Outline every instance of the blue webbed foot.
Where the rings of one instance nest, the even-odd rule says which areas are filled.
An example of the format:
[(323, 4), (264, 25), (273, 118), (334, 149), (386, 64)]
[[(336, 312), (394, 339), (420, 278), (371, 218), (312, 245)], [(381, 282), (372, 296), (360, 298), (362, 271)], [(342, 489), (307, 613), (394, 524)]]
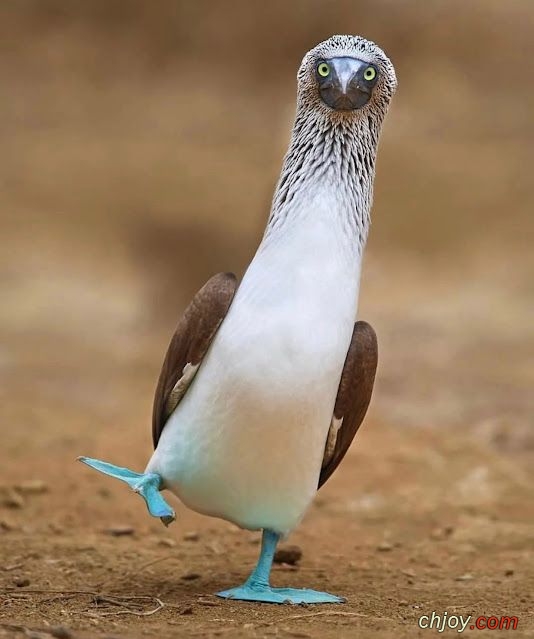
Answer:
[(162, 477), (155, 473), (139, 473), (99, 460), (86, 457), (78, 457), (77, 459), (82, 462), (98, 471), (127, 483), (131, 488), (143, 498), (151, 515), (155, 517), (159, 517), (163, 523), (167, 526), (174, 521), (176, 517), (174, 511), (165, 500), (159, 491), (162, 483)]
[(268, 585), (261, 585), (245, 583), (241, 586), (217, 593), (217, 596), (224, 598), (239, 600), (282, 604), (286, 603), (295, 604), (305, 604), (344, 603), (345, 599), (328, 593), (309, 589), (285, 588), (274, 588)]
[(280, 535), (270, 530), (264, 530), (260, 555), (257, 565), (245, 583), (241, 586), (217, 593), (217, 596), (229, 599), (281, 604), (286, 603), (299, 604), (344, 603), (345, 599), (328, 593), (307, 589), (285, 588), (275, 588), (271, 587), (269, 580), (274, 554)]

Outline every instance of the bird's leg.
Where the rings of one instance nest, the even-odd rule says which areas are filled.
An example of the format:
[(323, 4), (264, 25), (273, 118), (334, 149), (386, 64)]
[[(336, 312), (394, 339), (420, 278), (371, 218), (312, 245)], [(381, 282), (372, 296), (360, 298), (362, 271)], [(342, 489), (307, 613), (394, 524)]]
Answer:
[(160, 492), (162, 483), (162, 479), (160, 475), (156, 473), (138, 473), (125, 468), (119, 467), (109, 463), (86, 457), (78, 457), (78, 460), (95, 469), (102, 473), (120, 480), (126, 483), (145, 500), (150, 516), (159, 517), (166, 527), (175, 520), (175, 512), (164, 499)]
[(235, 588), (217, 593), (219, 597), (231, 599), (272, 603), (289, 603), (293, 604), (314, 603), (344, 603), (344, 599), (331, 594), (307, 589), (285, 588), (273, 588), (270, 584), (270, 574), (275, 551), (280, 535), (270, 530), (264, 530), (263, 533), (261, 550), (259, 559), (255, 568), (244, 584)]

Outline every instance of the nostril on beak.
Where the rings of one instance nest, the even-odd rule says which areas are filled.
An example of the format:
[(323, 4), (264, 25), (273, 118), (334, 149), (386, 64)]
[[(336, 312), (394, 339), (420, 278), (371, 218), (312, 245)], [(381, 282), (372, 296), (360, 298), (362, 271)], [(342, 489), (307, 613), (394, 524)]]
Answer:
[(346, 95), (351, 84), (353, 79), (353, 76), (349, 76), (345, 75), (339, 78), (340, 81), (339, 84), (339, 89), (341, 93)]

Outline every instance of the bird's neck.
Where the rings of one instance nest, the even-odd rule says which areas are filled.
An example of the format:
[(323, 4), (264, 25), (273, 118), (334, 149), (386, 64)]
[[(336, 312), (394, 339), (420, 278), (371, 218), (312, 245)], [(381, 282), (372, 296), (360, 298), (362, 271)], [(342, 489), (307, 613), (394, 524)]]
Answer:
[(264, 237), (264, 242), (268, 243), (281, 233), (285, 232), (288, 224), (297, 224), (305, 226), (307, 221), (314, 223), (316, 216), (323, 216), (328, 223), (337, 227), (345, 242), (361, 253), (366, 242), (370, 221), (378, 133), (366, 118), (356, 121), (326, 122), (310, 115), (297, 113), (289, 148), (285, 157), (279, 181), (274, 195), (271, 212)]

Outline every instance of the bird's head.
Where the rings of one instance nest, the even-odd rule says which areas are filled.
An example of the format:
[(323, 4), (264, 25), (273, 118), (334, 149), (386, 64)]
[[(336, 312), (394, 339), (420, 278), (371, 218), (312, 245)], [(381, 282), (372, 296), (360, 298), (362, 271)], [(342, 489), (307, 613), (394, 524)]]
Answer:
[(331, 121), (347, 121), (375, 116), (382, 120), (397, 86), (395, 71), (391, 61), (377, 45), (359, 36), (335, 35), (316, 46), (305, 55), (298, 73), (298, 106), (308, 111), (312, 110)]

